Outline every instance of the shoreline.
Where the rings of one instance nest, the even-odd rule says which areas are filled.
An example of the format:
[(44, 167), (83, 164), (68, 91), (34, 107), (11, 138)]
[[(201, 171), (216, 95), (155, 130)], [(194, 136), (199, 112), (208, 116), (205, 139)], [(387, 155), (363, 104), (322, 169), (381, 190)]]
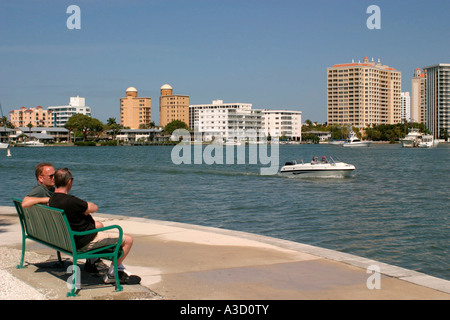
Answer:
[[(90, 289), (88, 284), (79, 292), (82, 299), (152, 299), (160, 300), (209, 299), (255, 300), (266, 299), (313, 299), (389, 299), (450, 299), (450, 281), (353, 255), (295, 242), (243, 232), (187, 224), (108, 214), (95, 214), (105, 225), (116, 224), (121, 225), (125, 232), (133, 236), (135, 243), (125, 264), (132, 272), (142, 277), (141, 285), (137, 286), (126, 286), (122, 293), (113, 292), (112, 287), (97, 283)], [(3, 227), (0, 233), (2, 262), (6, 261), (5, 252), (9, 252), (11, 262), (8, 268), (1, 267), (13, 276), (8, 281), (17, 281), (27, 289), (16, 293), (12, 299), (24, 299), (32, 290), (28, 286), (34, 288), (37, 298), (50, 299), (65, 299), (66, 288), (63, 282), (42, 266), (43, 260), (55, 259), (55, 252), (28, 240), (26, 255), (27, 269), (16, 269), (11, 265), (17, 262), (17, 255), (20, 251), (21, 233), (14, 207), (0, 207), (0, 221)], [(376, 274), (369, 272), (371, 266), (378, 266), (380, 273), (381, 289), (368, 289), (369, 278)], [(36, 255), (37, 263), (32, 262)]]

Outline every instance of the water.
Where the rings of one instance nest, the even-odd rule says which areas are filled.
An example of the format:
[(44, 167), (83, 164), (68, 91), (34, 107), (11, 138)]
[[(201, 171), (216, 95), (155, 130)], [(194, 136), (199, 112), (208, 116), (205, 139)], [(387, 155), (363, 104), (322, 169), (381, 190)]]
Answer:
[(373, 145), (369, 148), (346, 148), (324, 145), (281, 145), (280, 150), (280, 163), (295, 159), (311, 160), (312, 156), (330, 155), (355, 165), (356, 169), (352, 177), (337, 179), (295, 179), (278, 176), (260, 176), (260, 165), (174, 165), (171, 160), (172, 147), (70, 147), (12, 148), (12, 157), (6, 158), (6, 151), (0, 151), (0, 205), (12, 206), (11, 197), (23, 197), (35, 183), (34, 168), (38, 162), (51, 162), (56, 167), (69, 167), (75, 176), (73, 194), (97, 204), (100, 212), (195, 224), (249, 232), (313, 245), (353, 254), (450, 280), (449, 254), (449, 201), (450, 145), (444, 145), (431, 149), (406, 149), (396, 145)]

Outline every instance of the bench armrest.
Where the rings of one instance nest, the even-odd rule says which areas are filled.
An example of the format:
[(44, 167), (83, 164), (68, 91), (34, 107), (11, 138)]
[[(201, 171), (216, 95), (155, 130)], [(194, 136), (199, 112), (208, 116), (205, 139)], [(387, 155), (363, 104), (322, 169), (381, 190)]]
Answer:
[(73, 235), (81, 236), (99, 232), (105, 231), (113, 229), (118, 229), (119, 233), (119, 236), (121, 239), (123, 235), (123, 231), (121, 227), (117, 225), (110, 225), (112, 226), (108, 226), (100, 228), (90, 230), (86, 231), (72, 231)]

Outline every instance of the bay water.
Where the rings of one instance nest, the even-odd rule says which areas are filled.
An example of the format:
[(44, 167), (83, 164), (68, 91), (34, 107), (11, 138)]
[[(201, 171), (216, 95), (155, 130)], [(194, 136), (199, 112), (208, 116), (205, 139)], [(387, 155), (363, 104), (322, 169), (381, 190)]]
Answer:
[(56, 168), (68, 166), (75, 178), (71, 194), (97, 204), (100, 212), (201, 225), (248, 232), (312, 245), (353, 254), (450, 280), (449, 250), (450, 176), (450, 144), (443, 144), (431, 149), (406, 149), (399, 145), (375, 144), (368, 148), (348, 148), (323, 144), (317, 145), (279, 145), (279, 164), (296, 159), (311, 160), (313, 156), (329, 156), (355, 165), (356, 169), (350, 178), (289, 178), (278, 175), (260, 175), (260, 168), (265, 164), (239, 164), (174, 164), (171, 155), (173, 146), (11, 148), (12, 157), (6, 157), (6, 150), (0, 150), (0, 205), (12, 206), (12, 197), (22, 198), (35, 185), (34, 168), (40, 162), (51, 162)]

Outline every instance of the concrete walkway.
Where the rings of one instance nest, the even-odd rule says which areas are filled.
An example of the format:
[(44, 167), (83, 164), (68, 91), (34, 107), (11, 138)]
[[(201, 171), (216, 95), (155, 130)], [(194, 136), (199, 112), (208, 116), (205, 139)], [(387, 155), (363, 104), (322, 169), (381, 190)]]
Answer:
[[(132, 272), (142, 278), (139, 285), (125, 285), (123, 292), (114, 292), (114, 286), (103, 284), (102, 277), (82, 272), (80, 296), (71, 299), (121, 299), (184, 300), (275, 300), (322, 299), (356, 299), (360, 300), (381, 299), (441, 299), (450, 300), (450, 281), (429, 276), (424, 274), (347, 254), (303, 244), (240, 232), (178, 223), (104, 214), (95, 214), (96, 218), (106, 225), (119, 224), (125, 232), (133, 236), (134, 245), (124, 264)], [(28, 267), (24, 269), (16, 269), (15, 265), (19, 262), (21, 245), (21, 230), (14, 207), (0, 207), (0, 262), (0, 268), (4, 281), (17, 281), (15, 286), (1, 285), (0, 289), (6, 298), (16, 290), (12, 299), (62, 299), (66, 299), (67, 288), (65, 283), (70, 275), (66, 270), (71, 264), (70, 257), (62, 256), (67, 260), (65, 267), (55, 266), (56, 252), (27, 239), (26, 259)], [(83, 267), (83, 261), (78, 266)]]

